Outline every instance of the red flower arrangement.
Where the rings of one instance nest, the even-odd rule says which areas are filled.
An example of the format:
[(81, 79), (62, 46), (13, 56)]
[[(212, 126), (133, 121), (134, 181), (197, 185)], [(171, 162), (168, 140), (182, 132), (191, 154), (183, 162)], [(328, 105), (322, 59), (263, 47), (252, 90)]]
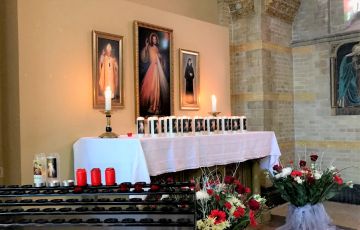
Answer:
[(338, 170), (337, 170), (332, 166), (322, 171), (317, 164), (318, 156), (315, 152), (310, 155), (311, 166), (310, 168), (306, 167), (306, 160), (299, 160), (299, 167), (295, 168), (293, 163), (291, 163), (285, 167), (281, 165), (273, 165), (273, 175), (269, 173), (269, 175), (275, 187), (280, 193), (282, 197), (296, 207), (301, 207), (308, 204), (314, 205), (315, 204), (320, 203), (336, 195), (342, 188), (352, 184), (350, 183), (344, 184), (343, 180), (340, 175)]
[(203, 218), (197, 221), (197, 229), (245, 229), (249, 224), (256, 227), (256, 218), (260, 216), (262, 211), (265, 206), (265, 199), (261, 198), (260, 195), (251, 195), (251, 189), (245, 186), (238, 180), (231, 176), (226, 176), (223, 183), (220, 183), (219, 180), (208, 180), (206, 177), (202, 184), (206, 186), (199, 189), (196, 194), (198, 206), (197, 214)]
[(211, 218), (215, 219), (215, 224), (218, 224), (224, 222), (226, 219), (226, 213), (223, 211), (218, 210), (216, 209), (217, 210), (212, 210), (209, 216)]

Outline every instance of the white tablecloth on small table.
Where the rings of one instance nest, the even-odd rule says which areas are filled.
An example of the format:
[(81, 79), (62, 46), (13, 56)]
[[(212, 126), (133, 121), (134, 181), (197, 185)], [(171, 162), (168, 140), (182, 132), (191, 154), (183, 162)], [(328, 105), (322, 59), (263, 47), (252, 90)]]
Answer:
[(91, 168), (100, 168), (102, 175), (102, 182), (105, 183), (105, 179), (104, 175), (106, 167), (114, 167), (116, 174), (116, 183), (127, 182), (135, 183), (140, 181), (150, 183), (150, 178), (142, 147), (139, 139), (133, 138), (117, 138), (113, 139), (91, 138), (81, 138), (73, 145), (74, 155), (74, 170), (81, 168), (86, 168), (88, 183), (91, 184), (90, 175)]
[(146, 138), (141, 138), (141, 143), (147, 163), (150, 175), (153, 176), (169, 172), (174, 172), (188, 169), (192, 169), (217, 165), (223, 165), (231, 163), (243, 162), (248, 160), (262, 158), (260, 162), (261, 168), (271, 170), (273, 165), (277, 163), (281, 153), (274, 132), (266, 131), (260, 132), (248, 132), (232, 134), (222, 134), (198, 136), (179, 136), (175, 138), (168, 137)]
[(135, 183), (139, 181), (150, 182), (150, 176), (155, 176), (165, 173), (211, 166), (242, 162), (253, 159), (261, 159), (260, 164), (261, 168), (271, 170), (273, 165), (277, 163), (281, 154), (279, 148), (274, 132), (244, 132), (244, 133), (195, 136), (159, 137), (132, 138), (124, 137), (112, 139), (90, 138), (81, 138), (73, 145), (74, 153), (74, 171), (78, 168), (85, 168), (88, 173), (88, 183), (90, 183), (90, 170), (93, 168), (100, 168), (102, 172), (102, 180), (104, 184), (104, 172), (106, 167), (114, 167), (116, 171), (116, 183), (129, 182)]

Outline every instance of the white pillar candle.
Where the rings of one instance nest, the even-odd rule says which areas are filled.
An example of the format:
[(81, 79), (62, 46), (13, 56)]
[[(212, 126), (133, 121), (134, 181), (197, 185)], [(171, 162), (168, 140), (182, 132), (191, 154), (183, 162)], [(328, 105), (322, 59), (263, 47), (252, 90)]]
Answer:
[(149, 132), (152, 137), (157, 137), (158, 133), (158, 127), (159, 129), (158, 125), (159, 127), (158, 118), (156, 117), (150, 117), (149, 116), (148, 121)]
[(177, 133), (178, 135), (182, 135), (182, 123), (183, 117), (177, 117)]
[(225, 127), (226, 124), (225, 123), (226, 117), (220, 117), (218, 123), (218, 129), (221, 133), (225, 133), (226, 132)]
[(105, 92), (104, 91), (105, 99), (105, 111), (110, 111), (111, 109), (111, 94), (112, 96), (111, 88), (108, 86), (107, 85)]
[(203, 130), (203, 119), (201, 117), (195, 116), (193, 119), (193, 130), (195, 134), (196, 135), (200, 135)]
[(213, 95), (211, 96), (212, 108), (212, 112), (218, 112), (216, 111), (217, 109), (217, 100), (215, 95)]
[(167, 129), (167, 135), (170, 136), (174, 136), (177, 132), (177, 120), (175, 116), (169, 116), (171, 117), (167, 117), (166, 123)]
[(233, 132), (237, 132), (239, 129), (240, 128), (239, 119), (237, 116), (232, 116), (231, 119), (231, 127)]
[(159, 124), (160, 128), (159, 133), (162, 133), (160, 134), (165, 135), (166, 133), (166, 117), (163, 117), (159, 118)]
[(231, 131), (231, 117), (225, 117), (225, 130), (226, 132)]
[(247, 120), (246, 116), (241, 116), (240, 119), (241, 125), (240, 130), (242, 131), (246, 131), (247, 129)]
[(209, 123), (208, 125), (209, 121), (209, 117), (204, 117), (203, 121), (203, 125), (204, 129), (203, 127), (203, 133), (208, 134), (209, 128)]
[(189, 134), (192, 134), (193, 132), (193, 121), (191, 117), (188, 117), (188, 120), (189, 124), (188, 122), (189, 127), (189, 131), (188, 129)]
[(208, 120), (208, 126), (209, 134), (213, 134), (216, 133), (217, 129), (217, 118), (215, 117), (209, 117)]
[(137, 120), (137, 133), (139, 137), (140, 137), (144, 136), (145, 132), (145, 121), (144, 117), (138, 117)]
[(182, 117), (182, 132), (185, 136), (186, 135), (189, 133), (189, 118), (187, 117)]

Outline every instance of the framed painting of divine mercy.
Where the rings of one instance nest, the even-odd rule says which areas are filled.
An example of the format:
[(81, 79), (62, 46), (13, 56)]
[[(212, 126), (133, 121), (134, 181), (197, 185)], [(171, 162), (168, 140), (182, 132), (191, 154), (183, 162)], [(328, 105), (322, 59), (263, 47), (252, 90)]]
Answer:
[(135, 21), (134, 26), (135, 39), (134, 43), (135, 81), (135, 89), (136, 117), (163, 116), (170, 116), (173, 112), (173, 89), (172, 85), (173, 77), (173, 33), (171, 29), (153, 25), (146, 23)]
[(123, 65), (122, 67), (123, 57), (122, 53), (123, 47), (123, 37), (118, 35), (111, 34), (97, 31), (92, 31), (93, 45), (92, 49), (93, 51), (93, 108), (99, 109), (103, 108), (105, 103), (105, 97), (104, 93), (106, 88), (110, 88), (111, 92), (111, 99), (113, 108), (123, 108), (124, 106), (123, 72)]

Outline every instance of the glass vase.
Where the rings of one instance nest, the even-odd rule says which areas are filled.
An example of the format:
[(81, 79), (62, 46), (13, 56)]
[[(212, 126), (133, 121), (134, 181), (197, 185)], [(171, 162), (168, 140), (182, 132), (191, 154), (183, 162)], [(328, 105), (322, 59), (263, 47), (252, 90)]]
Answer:
[(297, 207), (289, 203), (288, 209), (288, 213), (286, 219), (286, 224), (276, 229), (279, 230), (336, 230), (336, 226), (332, 224), (332, 221), (328, 215), (322, 203), (319, 203), (314, 205), (308, 204), (301, 207)]

